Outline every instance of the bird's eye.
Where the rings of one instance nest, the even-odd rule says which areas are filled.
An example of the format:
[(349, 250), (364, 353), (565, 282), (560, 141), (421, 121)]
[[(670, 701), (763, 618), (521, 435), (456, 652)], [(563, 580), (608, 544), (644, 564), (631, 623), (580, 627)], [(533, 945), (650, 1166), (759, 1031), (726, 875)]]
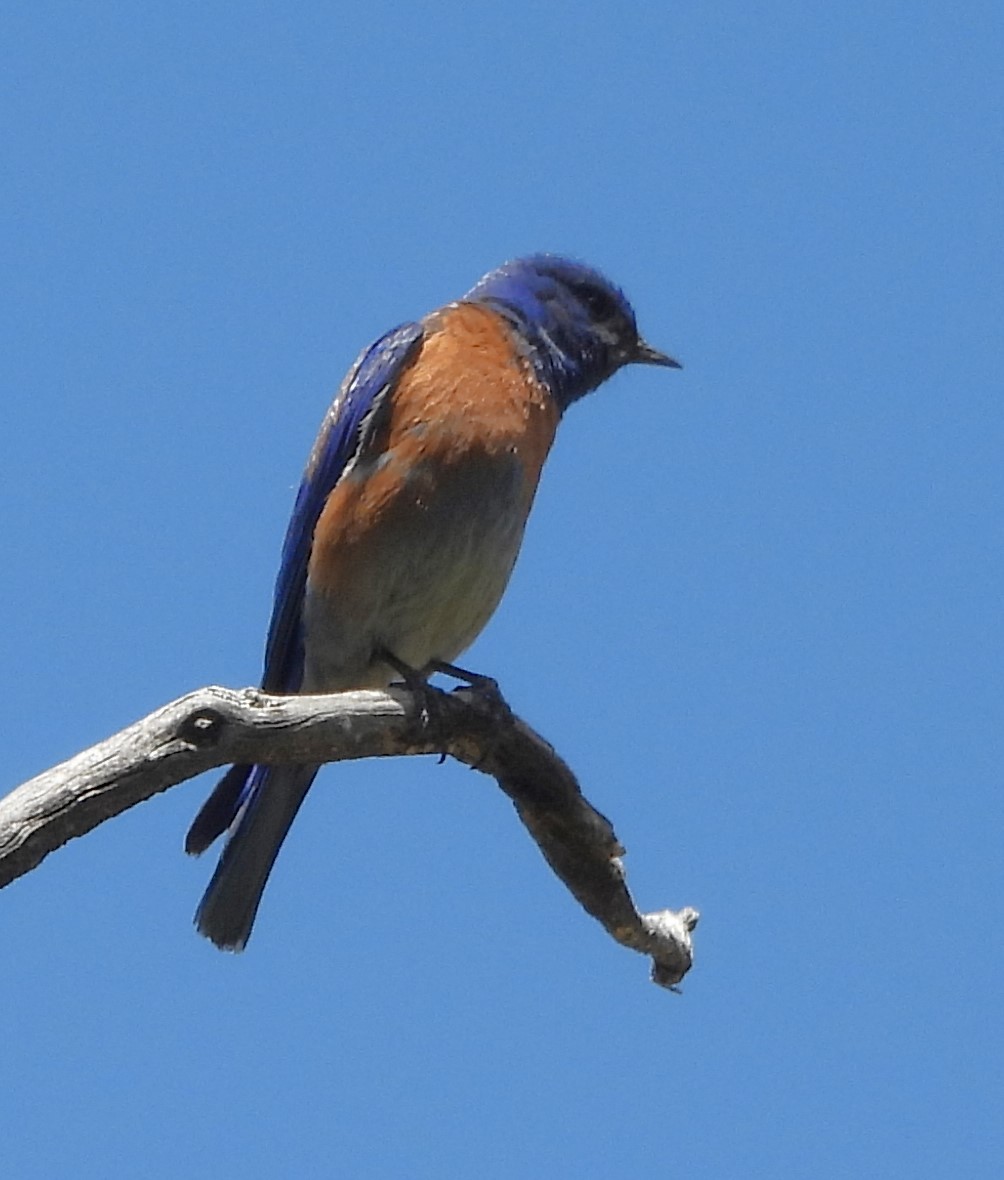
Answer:
[(620, 309), (614, 299), (606, 292), (594, 286), (588, 285), (583, 285), (575, 289), (575, 294), (585, 306), (589, 313), (591, 318), (598, 322), (605, 322), (615, 319), (620, 313)]

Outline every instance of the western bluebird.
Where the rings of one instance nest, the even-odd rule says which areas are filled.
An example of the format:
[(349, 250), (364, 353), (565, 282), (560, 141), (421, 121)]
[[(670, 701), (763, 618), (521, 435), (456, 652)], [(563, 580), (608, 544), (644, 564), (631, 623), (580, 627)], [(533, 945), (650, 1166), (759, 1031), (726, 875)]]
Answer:
[[(462, 299), (387, 333), (363, 351), (342, 383), (311, 452), (284, 543), (266, 649), (262, 689), (276, 694), (327, 693), (386, 686), (397, 678), (416, 684), (449, 664), (473, 642), (496, 608), (511, 575), (542, 468), (563, 411), (627, 363), (680, 366), (639, 336), (633, 311), (622, 292), (594, 269), (553, 255), (537, 255), (507, 263), (483, 277)], [(230, 837), (195, 917), (198, 930), (223, 949), (240, 950), (247, 942), (272, 864), (319, 767), (237, 765), (224, 776), (197, 816), (186, 838), (186, 852), (201, 853), (229, 827)]]

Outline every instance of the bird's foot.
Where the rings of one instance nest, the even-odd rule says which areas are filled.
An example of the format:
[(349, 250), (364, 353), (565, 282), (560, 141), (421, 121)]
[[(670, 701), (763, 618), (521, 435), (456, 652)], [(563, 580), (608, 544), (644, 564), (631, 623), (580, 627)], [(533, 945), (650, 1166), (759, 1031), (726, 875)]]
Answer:
[(442, 661), (437, 661), (426, 668), (427, 674), (437, 672), (465, 682), (468, 687), (455, 689), (454, 692), (467, 696), (467, 700), (488, 723), (491, 735), (483, 749), (482, 757), (472, 769), (482, 769), (492, 755), (499, 739), (506, 728), (512, 724), (513, 715), (495, 679)]
[(442, 691), (429, 684), (427, 678), (430, 673), (424, 669), (418, 670), (405, 663), (387, 649), (381, 649), (378, 654), (381, 659), (397, 672), (412, 695), (414, 717), (418, 720), (424, 730), (434, 736), (437, 730), (441, 729), (442, 707)]

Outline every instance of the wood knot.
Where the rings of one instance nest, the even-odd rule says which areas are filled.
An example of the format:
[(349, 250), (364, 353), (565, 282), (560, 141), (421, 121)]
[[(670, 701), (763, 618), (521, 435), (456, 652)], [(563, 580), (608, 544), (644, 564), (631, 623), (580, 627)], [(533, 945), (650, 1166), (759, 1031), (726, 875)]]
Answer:
[(225, 719), (219, 711), (206, 707), (195, 711), (186, 717), (179, 728), (178, 738), (197, 748), (206, 748), (217, 744), (220, 738)]

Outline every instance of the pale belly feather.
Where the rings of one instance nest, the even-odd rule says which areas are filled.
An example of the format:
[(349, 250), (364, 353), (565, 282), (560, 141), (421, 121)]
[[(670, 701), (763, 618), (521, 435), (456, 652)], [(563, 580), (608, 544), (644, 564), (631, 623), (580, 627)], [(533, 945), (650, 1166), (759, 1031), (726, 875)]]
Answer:
[(522, 540), (531, 489), (514, 454), (501, 457), (469, 459), (456, 463), (449, 473), (438, 472), (434, 485), (420, 470), (410, 473), (406, 494), (399, 497), (338, 567), (339, 575), (334, 586), (321, 591), (308, 585), (305, 607), (306, 662), (303, 692), (318, 692), (382, 686), (399, 677), (374, 654), (382, 648), (417, 670), (435, 660), (452, 662), (473, 642), (493, 613), (507, 585)]

